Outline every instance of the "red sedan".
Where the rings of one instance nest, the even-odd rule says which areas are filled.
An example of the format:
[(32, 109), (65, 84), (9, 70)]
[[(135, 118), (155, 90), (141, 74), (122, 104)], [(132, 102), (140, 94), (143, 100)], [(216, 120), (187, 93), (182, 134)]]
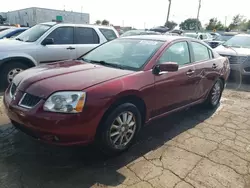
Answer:
[(218, 106), (227, 79), (229, 75), (229, 63), (227, 58), (220, 56), (204, 43), (195, 39), (175, 36), (157, 35), (148, 35), (120, 38), (106, 43), (92, 50), (77, 60), (70, 60), (31, 68), (17, 75), (5, 93), (4, 102), (7, 113), (14, 126), (31, 136), (44, 142), (61, 145), (87, 144), (96, 140), (103, 151), (114, 154), (123, 151), (129, 147), (142, 127), (150, 121), (196, 104), (203, 103), (208, 107), (214, 108)]

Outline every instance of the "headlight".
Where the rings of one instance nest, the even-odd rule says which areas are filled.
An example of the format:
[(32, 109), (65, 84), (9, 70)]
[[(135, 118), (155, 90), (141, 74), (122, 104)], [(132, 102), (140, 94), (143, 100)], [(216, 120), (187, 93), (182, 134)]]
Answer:
[(51, 95), (46, 101), (43, 108), (46, 111), (56, 112), (65, 113), (77, 113), (82, 112), (82, 110), (84, 106), (86, 98), (86, 94), (85, 92), (71, 91), (67, 91), (63, 92), (57, 92)]

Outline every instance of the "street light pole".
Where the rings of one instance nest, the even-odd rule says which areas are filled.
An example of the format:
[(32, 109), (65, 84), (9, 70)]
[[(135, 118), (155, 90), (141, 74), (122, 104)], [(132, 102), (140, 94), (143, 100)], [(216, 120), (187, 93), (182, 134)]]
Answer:
[(198, 29), (199, 17), (201, 5), (201, 0), (199, 0), (198, 12), (197, 13), (196, 27), (196, 32), (198, 32)]
[(164, 25), (167, 25), (169, 21), (169, 18), (171, 6), (171, 1), (173, 0), (169, 0), (168, 12), (167, 17), (166, 24)]

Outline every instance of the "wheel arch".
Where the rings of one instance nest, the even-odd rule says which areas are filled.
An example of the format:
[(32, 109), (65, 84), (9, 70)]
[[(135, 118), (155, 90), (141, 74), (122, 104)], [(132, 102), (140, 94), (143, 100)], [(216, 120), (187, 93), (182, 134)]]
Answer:
[(114, 109), (120, 105), (125, 103), (129, 103), (133, 104), (137, 107), (141, 114), (141, 119), (142, 125), (145, 123), (147, 114), (146, 105), (146, 104), (142, 97), (136, 91), (132, 91), (128, 93), (126, 93), (126, 95), (122, 93), (117, 96), (111, 103), (108, 107), (101, 119), (96, 132), (97, 133), (96, 135), (100, 132), (102, 123), (106, 120), (108, 116)]
[(3, 68), (6, 64), (11, 62), (14, 61), (18, 61), (23, 63), (27, 65), (28, 65), (29, 68), (36, 66), (36, 63), (31, 58), (20, 56), (16, 56), (18, 57), (9, 57), (4, 59), (0, 61), (0, 70), (3, 69)]

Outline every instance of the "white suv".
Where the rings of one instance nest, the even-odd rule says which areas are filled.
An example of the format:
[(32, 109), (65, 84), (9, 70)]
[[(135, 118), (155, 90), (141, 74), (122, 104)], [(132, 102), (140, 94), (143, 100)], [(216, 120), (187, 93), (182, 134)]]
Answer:
[(117, 38), (119, 35), (117, 31), (113, 27), (96, 25), (69, 24), (63, 23), (50, 22), (36, 25), (33, 27), (27, 30), (12, 40), (0, 40), (0, 87), (6, 88), (16, 74), (17, 74), (21, 71), (40, 64), (70, 59), (75, 59), (86, 53), (92, 49), (103, 43)]

